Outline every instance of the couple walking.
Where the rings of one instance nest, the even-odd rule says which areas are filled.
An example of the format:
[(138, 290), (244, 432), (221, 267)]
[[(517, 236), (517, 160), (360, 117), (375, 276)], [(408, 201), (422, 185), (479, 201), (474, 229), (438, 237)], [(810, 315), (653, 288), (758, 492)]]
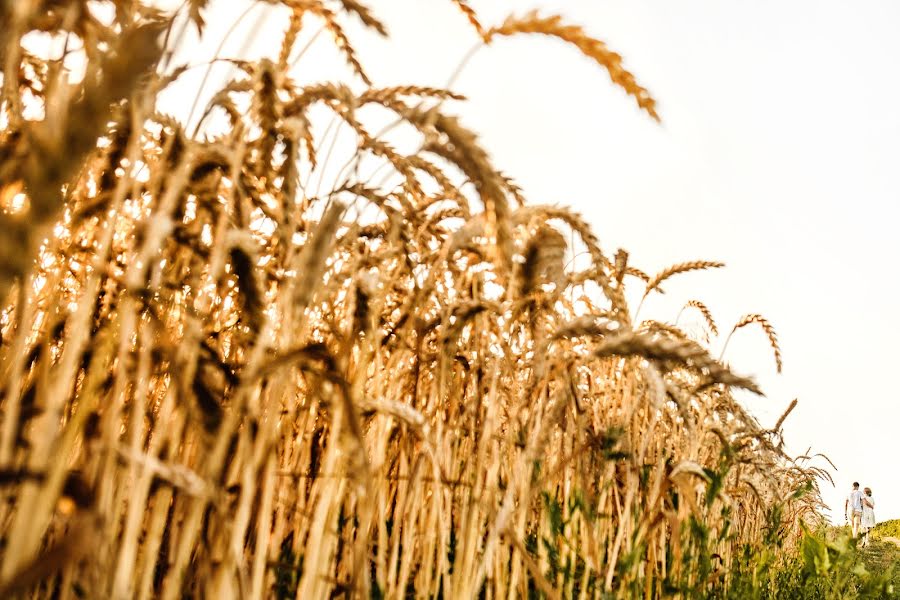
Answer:
[(851, 528), (852, 537), (857, 538), (861, 532), (863, 536), (862, 542), (862, 546), (868, 546), (869, 531), (875, 527), (874, 502), (871, 489), (866, 487), (863, 492), (859, 491), (859, 482), (852, 483), (852, 490), (845, 502), (845, 521), (849, 521)]

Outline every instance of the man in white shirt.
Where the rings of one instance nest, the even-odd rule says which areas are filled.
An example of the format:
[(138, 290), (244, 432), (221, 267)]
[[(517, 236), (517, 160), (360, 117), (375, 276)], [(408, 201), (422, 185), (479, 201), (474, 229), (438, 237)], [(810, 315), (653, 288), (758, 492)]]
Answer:
[(845, 502), (845, 521), (849, 521), (853, 538), (857, 538), (861, 520), (863, 507), (862, 502), (862, 493), (859, 489), (859, 483), (854, 481), (852, 490)]

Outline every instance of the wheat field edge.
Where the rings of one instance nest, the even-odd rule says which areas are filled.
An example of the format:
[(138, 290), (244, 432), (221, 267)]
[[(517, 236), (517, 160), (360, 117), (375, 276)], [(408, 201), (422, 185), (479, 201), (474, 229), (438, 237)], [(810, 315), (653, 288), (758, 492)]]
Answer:
[[(709, 260), (682, 262), (651, 275), (630, 264), (628, 252), (605, 249), (585, 219), (565, 206), (530, 204), (451, 108), (465, 99), (450, 90), (419, 86), (375, 87), (346, 30), (351, 21), (386, 37), (390, 26), (356, 0), (272, 0), (284, 25), (268, 59), (232, 60), (233, 74), (191, 123), (157, 111), (157, 98), (179, 78), (198, 77), (204, 66), (172, 64), (172, 49), (187, 27), (203, 32), (207, 1), (191, 0), (172, 13), (135, 1), (0, 1), (0, 210), (0, 487), (0, 596), (37, 598), (586, 598), (727, 597), (739, 565), (788, 561), (822, 523), (819, 484), (829, 479), (827, 458), (786, 454), (780, 425), (765, 430), (734, 392), (762, 393), (755, 382), (710, 352), (709, 340), (754, 334), (767, 336), (777, 370), (782, 369), (777, 334), (765, 317), (752, 313), (723, 331), (700, 299), (684, 304), (705, 324), (699, 330), (641, 317), (643, 302), (630, 307), (625, 290), (646, 299), (682, 273), (723, 267)], [(525, 12), (488, 28), (465, 0), (450, 1), (487, 47), (512, 36), (532, 36), (530, 43), (561, 43), (587, 58), (622, 92), (617, 110), (641, 110), (649, 120), (662, 119), (653, 96), (607, 45), (559, 16)], [(350, 76), (298, 86), (291, 72), (304, 67), (301, 39), (313, 30), (329, 35)], [(61, 57), (35, 55), (25, 42), (29, 35), (54, 36), (80, 57), (84, 75), (74, 78)], [(355, 150), (339, 160), (328, 149), (336, 128), (353, 137)], [(347, 160), (333, 184), (321, 174), (329, 163)], [(415, 140), (415, 149), (400, 149), (396, 135)]]

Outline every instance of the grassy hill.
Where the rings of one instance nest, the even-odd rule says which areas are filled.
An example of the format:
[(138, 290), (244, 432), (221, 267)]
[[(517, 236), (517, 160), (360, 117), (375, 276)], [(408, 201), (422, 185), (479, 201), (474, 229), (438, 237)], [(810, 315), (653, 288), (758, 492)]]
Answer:
[(868, 570), (874, 573), (886, 572), (889, 568), (892, 572), (891, 579), (895, 590), (900, 590), (900, 519), (895, 519), (878, 524), (872, 534), (872, 541), (869, 546), (861, 551), (861, 555)]
[(879, 523), (873, 531), (873, 538), (877, 540), (882, 540), (889, 537), (900, 539), (900, 518)]
[[(876, 577), (885, 576), (890, 580), (893, 589), (885, 595), (877, 595), (873, 597), (896, 598), (900, 592), (900, 519), (896, 519), (879, 523), (873, 531), (869, 546), (856, 548), (856, 554), (859, 560), (848, 560), (846, 564), (850, 571), (854, 571), (858, 564), (862, 564), (867, 572)], [(834, 529), (826, 536), (832, 540), (836, 540), (847, 534), (849, 527), (839, 527)]]
[(860, 550), (860, 556), (867, 570), (871, 573), (884, 573), (890, 570), (891, 574), (890, 579), (893, 585), (893, 589), (895, 594), (900, 590), (900, 568), (897, 567), (900, 562), (900, 549), (895, 543), (877, 540), (871, 542), (869, 546)]

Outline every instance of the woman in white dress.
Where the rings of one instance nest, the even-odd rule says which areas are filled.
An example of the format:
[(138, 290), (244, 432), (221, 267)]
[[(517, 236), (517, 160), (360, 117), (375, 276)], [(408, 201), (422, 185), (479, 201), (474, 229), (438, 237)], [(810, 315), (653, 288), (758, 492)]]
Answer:
[(862, 546), (867, 546), (869, 541), (869, 534), (876, 524), (874, 512), (874, 500), (872, 497), (872, 492), (870, 488), (866, 487), (864, 490), (864, 494), (862, 499), (863, 509), (861, 521), (861, 528), (864, 533), (862, 542)]

